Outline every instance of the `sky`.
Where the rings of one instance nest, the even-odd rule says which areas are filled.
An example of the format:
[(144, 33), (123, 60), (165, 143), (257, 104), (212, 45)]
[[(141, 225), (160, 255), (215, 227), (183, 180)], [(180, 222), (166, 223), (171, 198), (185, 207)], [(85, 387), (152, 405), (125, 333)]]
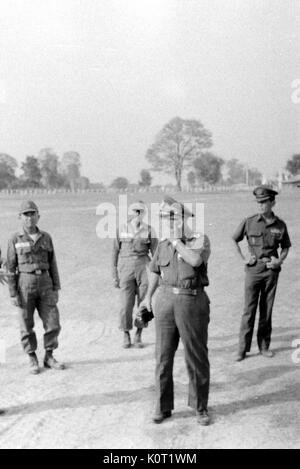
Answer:
[[(292, 155), (300, 152), (300, 100), (291, 98), (300, 86), (300, 2), (296, 0), (1, 0), (0, 19), (0, 153), (8, 153), (20, 162), (28, 155), (38, 155), (40, 148), (51, 147), (61, 156), (65, 151), (77, 151), (81, 154), (82, 172), (94, 182), (110, 183), (118, 175), (137, 183), (141, 169), (150, 167), (144, 155), (157, 134), (168, 121), (176, 116), (186, 119), (197, 119), (213, 133), (213, 153), (225, 159), (237, 158), (251, 167), (256, 167), (268, 177), (281, 170)], [(157, 176), (155, 182), (160, 183), (165, 178)]]

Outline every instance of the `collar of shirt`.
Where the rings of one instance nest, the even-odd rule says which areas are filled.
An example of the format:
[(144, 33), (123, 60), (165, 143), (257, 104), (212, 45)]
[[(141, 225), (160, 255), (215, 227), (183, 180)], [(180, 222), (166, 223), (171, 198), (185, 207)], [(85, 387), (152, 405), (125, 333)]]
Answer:
[(262, 221), (268, 226), (273, 224), (278, 221), (278, 217), (272, 212), (272, 219), (270, 221), (266, 221), (265, 217), (261, 214), (258, 214), (257, 216), (257, 220), (258, 222)]
[(133, 221), (131, 219), (127, 224), (124, 231), (133, 235), (134, 236), (144, 233), (145, 236), (148, 236), (148, 226), (146, 223), (142, 222), (141, 222), (139, 227), (135, 227), (137, 226), (131, 222)]
[(38, 235), (35, 241), (35, 243), (33, 240), (30, 236), (28, 232), (23, 228), (21, 234), (21, 236), (24, 236), (28, 241), (34, 242), (34, 244), (42, 237), (42, 232), (38, 229), (40, 228), (36, 227), (36, 234)]

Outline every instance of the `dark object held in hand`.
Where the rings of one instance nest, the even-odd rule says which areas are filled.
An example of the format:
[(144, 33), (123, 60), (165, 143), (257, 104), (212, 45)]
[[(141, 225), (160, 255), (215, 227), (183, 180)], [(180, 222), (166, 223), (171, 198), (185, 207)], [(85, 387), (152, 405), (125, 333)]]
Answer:
[(143, 328), (148, 326), (148, 322), (152, 320), (154, 317), (153, 312), (148, 310), (145, 306), (144, 306), (140, 308), (135, 319), (134, 324), (137, 328)]

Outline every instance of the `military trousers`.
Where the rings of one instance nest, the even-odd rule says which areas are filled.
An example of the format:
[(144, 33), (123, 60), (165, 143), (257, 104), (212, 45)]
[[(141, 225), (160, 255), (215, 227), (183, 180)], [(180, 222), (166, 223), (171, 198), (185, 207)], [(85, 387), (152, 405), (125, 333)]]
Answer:
[(44, 349), (50, 351), (58, 348), (58, 336), (61, 329), (59, 317), (59, 313), (56, 302), (56, 295), (53, 289), (53, 283), (47, 271), (40, 275), (25, 273), (20, 273), (18, 284), (18, 293), (21, 305), (19, 309), (19, 318), (21, 337), (21, 341), (23, 348), (26, 353), (32, 353), (36, 351), (37, 347), (37, 339), (34, 330), (34, 313), (36, 309), (43, 323), (44, 333)]
[(131, 257), (125, 257), (120, 259), (118, 268), (120, 283), (120, 329), (124, 331), (128, 331), (132, 329), (133, 325), (133, 311), (136, 300), (138, 306), (144, 298), (148, 287), (148, 269), (149, 259), (147, 256), (139, 257)]
[(200, 290), (196, 296), (181, 294), (175, 294), (168, 288), (161, 286), (157, 294), (154, 307), (156, 330), (156, 369), (155, 373), (156, 391), (156, 412), (164, 412), (174, 409), (174, 394), (173, 371), (174, 356), (181, 338), (184, 347), (185, 359), (189, 380), (188, 405), (198, 411), (207, 409), (209, 391), (210, 371), (207, 342), (210, 311), (209, 299), (204, 290)]
[(241, 321), (239, 337), (239, 353), (243, 354), (250, 351), (252, 341), (256, 312), (259, 304), (259, 319), (257, 331), (257, 341), (259, 350), (268, 349), (271, 341), (272, 323), (272, 313), (275, 297), (279, 274), (279, 270), (267, 269), (264, 263), (258, 263), (257, 265), (251, 266), (246, 266), (245, 287), (245, 303), (244, 310)]

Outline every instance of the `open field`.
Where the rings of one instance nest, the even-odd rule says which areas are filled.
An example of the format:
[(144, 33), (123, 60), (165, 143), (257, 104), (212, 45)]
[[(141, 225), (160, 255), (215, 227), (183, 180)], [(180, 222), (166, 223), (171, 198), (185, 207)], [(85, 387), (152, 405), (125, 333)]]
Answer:
[[(287, 222), (293, 246), (280, 276), (273, 316), (273, 334), (272, 349), (277, 353), (272, 360), (258, 356), (255, 339), (249, 359), (239, 363), (233, 362), (243, 304), (243, 267), (235, 254), (230, 235), (244, 216), (255, 213), (256, 207), (251, 194), (182, 194), (178, 197), (185, 201), (197, 200), (205, 203), (205, 228), (213, 246), (209, 267), (210, 285), (207, 290), (211, 300), (211, 315), (209, 342), (211, 369), (210, 407), (213, 418), (212, 425), (204, 428), (197, 425), (193, 411), (187, 407), (187, 377), (181, 345), (175, 357), (175, 409), (172, 418), (160, 425), (152, 424), (151, 418), (154, 402), (154, 323), (150, 324), (144, 334), (145, 348), (122, 350), (122, 336), (118, 328), (118, 294), (111, 286), (110, 267), (111, 240), (100, 240), (96, 235), (96, 206), (103, 201), (116, 202), (118, 196), (93, 194), (85, 195), (40, 196), (36, 200), (40, 207), (41, 214), (40, 227), (51, 233), (55, 244), (63, 288), (60, 299), (62, 330), (57, 357), (67, 364), (65, 372), (43, 371), (39, 376), (29, 376), (26, 358), (21, 349), (16, 313), (10, 304), (7, 289), (0, 286), (0, 338), (6, 344), (6, 361), (0, 365), (0, 406), (8, 409), (7, 414), (0, 418), (0, 448), (284, 448), (300, 448), (299, 424), (300, 418), (300, 363), (293, 363), (293, 340), (300, 339), (299, 299), (300, 295), (300, 222), (300, 192), (279, 196), (275, 212)], [(21, 197), (13, 196), (9, 198), (0, 197), (1, 211), (0, 245), (5, 252), (8, 235), (18, 228), (17, 211)], [(39, 339), (39, 356), (42, 360), (42, 328), (38, 316), (36, 328)], [(152, 202), (160, 200), (159, 194), (151, 194)], [(143, 195), (144, 202), (150, 202), (149, 197)]]

